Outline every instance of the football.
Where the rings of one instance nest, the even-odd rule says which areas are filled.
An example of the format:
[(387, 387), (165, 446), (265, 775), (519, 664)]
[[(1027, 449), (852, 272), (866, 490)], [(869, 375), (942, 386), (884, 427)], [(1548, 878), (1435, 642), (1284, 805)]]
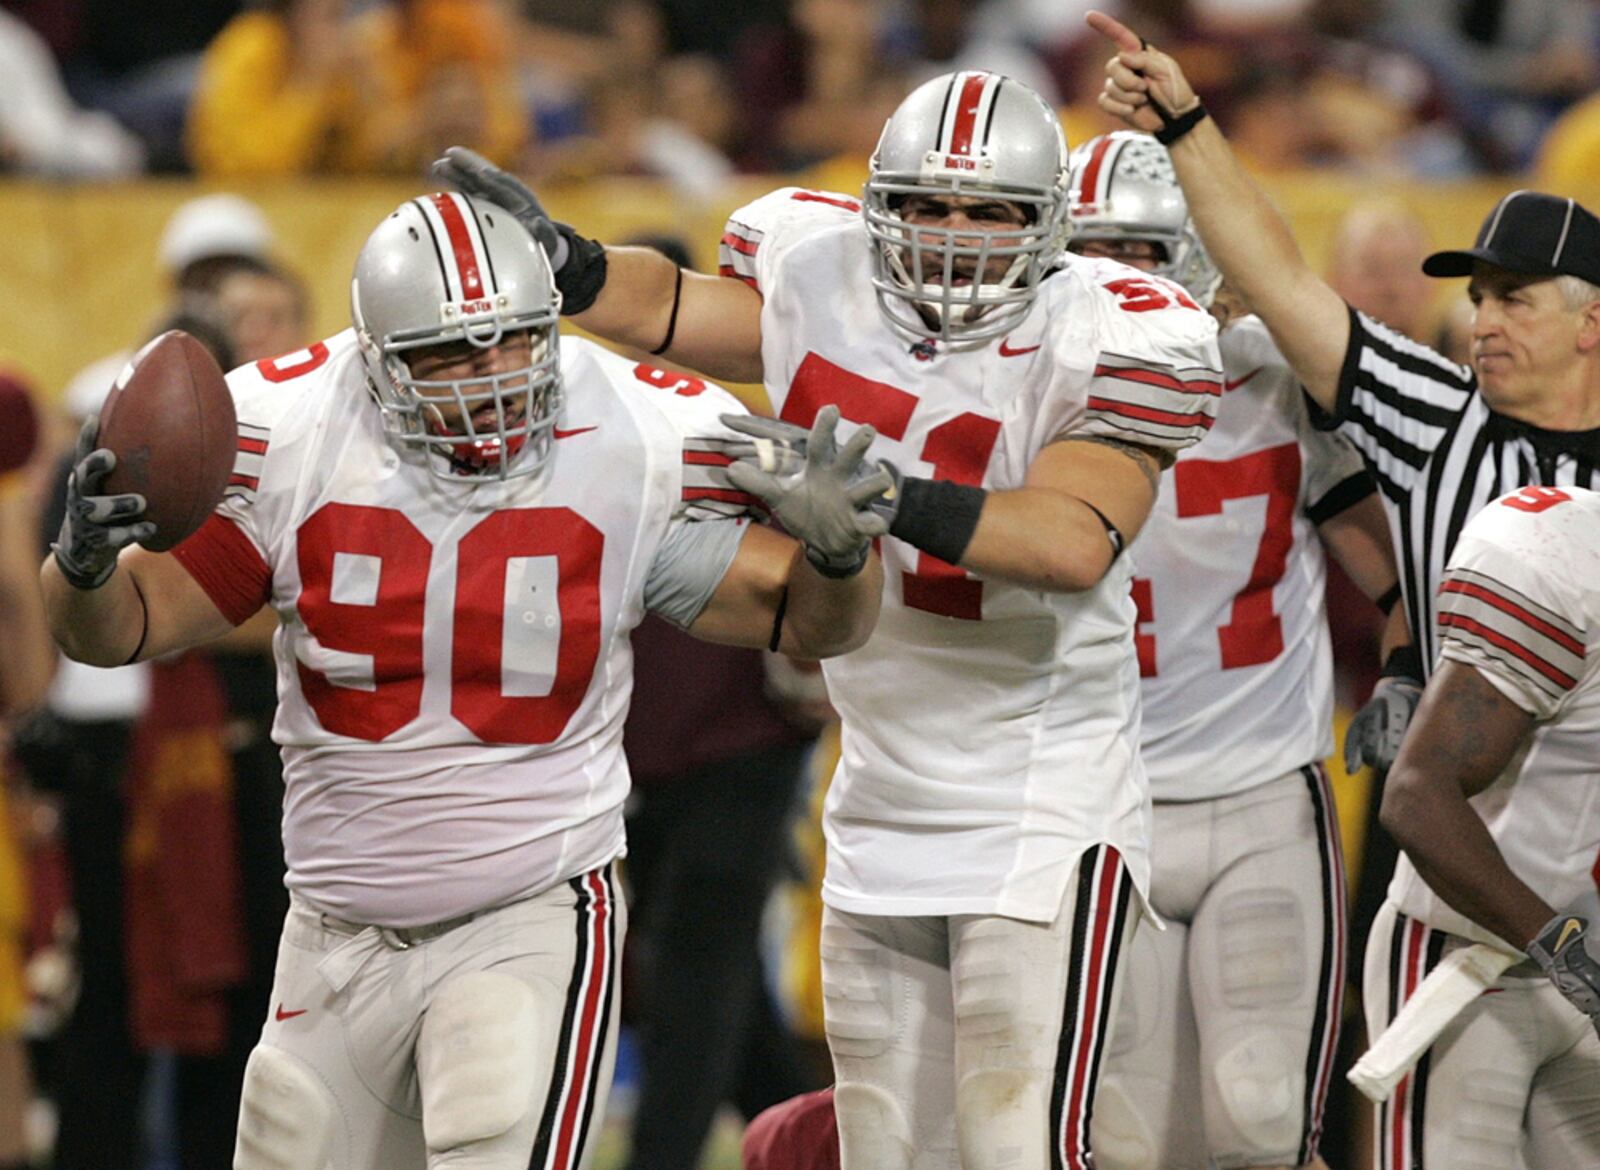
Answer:
[(174, 330), (159, 335), (140, 350), (120, 374), (101, 411), (98, 444), (114, 452), (118, 462), (103, 484), (107, 493), (138, 492), (147, 500), (146, 516), (158, 529), (143, 545), (156, 552), (170, 549), (199, 528), (222, 498), (232, 471), (237, 447), (236, 415), (222, 369), (202, 344), (185, 332)]

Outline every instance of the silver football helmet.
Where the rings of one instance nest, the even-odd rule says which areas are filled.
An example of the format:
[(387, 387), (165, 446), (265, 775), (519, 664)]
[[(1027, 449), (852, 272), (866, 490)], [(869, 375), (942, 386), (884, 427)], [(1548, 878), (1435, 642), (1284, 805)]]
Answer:
[[(389, 436), (402, 452), (417, 454), (440, 479), (502, 479), (538, 473), (550, 458), (553, 428), (561, 410), (558, 322), (560, 300), (545, 253), (512, 215), (496, 205), (456, 193), (439, 193), (406, 201), (373, 231), (357, 259), (351, 290), (353, 318), (371, 386)], [(514, 340), (525, 331), (530, 345), (526, 361), (509, 370), (446, 380), (422, 380), (413, 375), (410, 360), (420, 348), (463, 342), (482, 351)]]
[[(913, 343), (934, 337), (957, 349), (976, 348), (1009, 331), (1027, 314), (1041, 281), (1060, 256), (1066, 240), (1067, 147), (1057, 115), (1042, 98), (1015, 80), (987, 72), (958, 72), (926, 82), (911, 93), (887, 121), (871, 161), (862, 214), (873, 246), (874, 284), (880, 308), (894, 331)], [(943, 229), (907, 224), (900, 211), (912, 196), (999, 198), (1019, 206), (1027, 219), (1023, 226), (989, 231)], [(1005, 264), (1003, 274), (991, 278), (991, 259)]]
[(1155, 244), (1164, 254), (1153, 271), (1180, 284), (1204, 306), (1209, 306), (1222, 278), (1195, 230), (1167, 149), (1148, 134), (1135, 131), (1116, 131), (1090, 140), (1072, 152), (1069, 214), (1074, 245), (1090, 240), (1140, 240)]

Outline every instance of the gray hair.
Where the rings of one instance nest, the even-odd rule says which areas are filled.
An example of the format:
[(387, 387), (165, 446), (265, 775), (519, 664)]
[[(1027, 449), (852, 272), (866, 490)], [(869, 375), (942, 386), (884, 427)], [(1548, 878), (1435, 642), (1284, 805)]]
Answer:
[(1592, 302), (1600, 301), (1600, 286), (1575, 276), (1563, 274), (1555, 277), (1555, 283), (1562, 296), (1566, 309), (1577, 310)]

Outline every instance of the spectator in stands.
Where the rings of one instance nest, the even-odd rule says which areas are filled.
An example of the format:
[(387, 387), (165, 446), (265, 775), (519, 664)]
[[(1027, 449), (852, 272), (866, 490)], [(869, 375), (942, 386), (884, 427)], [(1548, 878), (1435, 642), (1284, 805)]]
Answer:
[(986, 5), (964, 0), (917, 0), (909, 6), (907, 33), (915, 45), (915, 58), (908, 63), (907, 80), (913, 85), (950, 71), (980, 69), (1005, 74), (1033, 89), (1053, 105), (1058, 104), (1060, 97), (1054, 77), (1042, 59), (1023, 38), (1018, 27), (978, 20)]
[(1596, 10), (1587, 0), (1403, 0), (1385, 0), (1380, 35), (1422, 59), (1437, 72), (1471, 141), (1491, 169), (1512, 170), (1527, 166), (1547, 125), (1568, 103), (1593, 89), (1600, 74), (1596, 51)]
[(1339, 220), (1329, 240), (1328, 282), (1349, 304), (1419, 341), (1428, 337), (1434, 316), (1435, 283), (1421, 271), (1421, 261), (1431, 250), (1430, 233), (1419, 215), (1398, 199), (1374, 198), (1355, 203)]
[(864, 159), (870, 154), (888, 117), (908, 88), (900, 69), (901, 63), (886, 51), (883, 7), (872, 0), (794, 0), (784, 25), (754, 29), (741, 42), (734, 64), (735, 90), (747, 129), (746, 152), (739, 160), (742, 170), (799, 169), (844, 153)]
[(418, 173), (444, 144), (466, 141), (491, 158), (510, 164), (523, 146), (529, 127), (514, 68), (516, 40), (498, 0), (403, 0), (349, 14), (347, 0), (266, 0), (234, 19), (207, 50), (188, 125), (189, 156), (200, 174), (225, 176), (327, 173)]
[(0, 169), (64, 179), (103, 179), (130, 175), (143, 169), (145, 153), (142, 143), (107, 114), (79, 109), (68, 95), (47, 43), (23, 21), (0, 9), (0, 75), (7, 79), (0, 91)]
[(217, 282), (215, 293), (216, 306), (228, 331), (237, 362), (241, 364), (286, 354), (307, 344), (311, 339), (307, 293), (303, 282), (291, 272), (271, 265), (241, 262)]
[(243, 5), (244, 0), (185, 0), (180, 4), (167, 0), (72, 0), (78, 15), (78, 42), (63, 68), (69, 90), (79, 103), (109, 113), (143, 140), (151, 169), (162, 172), (184, 171), (183, 129), (202, 50)]
[[(166, 274), (173, 297), (172, 309), (184, 295), (213, 293), (221, 279), (239, 266), (261, 266), (269, 260), (275, 241), (274, 231), (258, 207), (236, 194), (218, 193), (194, 198), (179, 206), (166, 223), (157, 248), (159, 261)], [(97, 410), (132, 350), (122, 349), (91, 362), (70, 379), (62, 395), (68, 410), (79, 421)]]
[(1584, 98), (1564, 111), (1549, 128), (1538, 148), (1532, 182), (1540, 189), (1564, 195), (1581, 196), (1592, 190), (1596, 175), (1600, 173), (1600, 92)]
[(724, 68), (710, 56), (682, 55), (651, 65), (644, 73), (607, 78), (589, 86), (585, 133), (539, 151), (528, 170), (531, 174), (571, 179), (620, 174), (656, 176), (690, 199), (711, 202), (719, 199), (736, 171), (730, 157), (740, 120)]

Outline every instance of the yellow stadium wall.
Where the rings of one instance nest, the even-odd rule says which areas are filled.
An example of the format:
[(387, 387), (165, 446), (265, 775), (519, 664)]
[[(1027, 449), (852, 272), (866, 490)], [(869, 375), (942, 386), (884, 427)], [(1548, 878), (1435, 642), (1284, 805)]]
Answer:
[[(210, 189), (194, 183), (153, 181), (128, 184), (61, 186), (13, 181), (0, 183), (0, 222), (7, 225), (0, 254), (0, 306), (4, 307), (0, 362), (17, 367), (51, 398), (85, 362), (141, 339), (166, 301), (155, 249), (166, 218), (182, 201)], [(260, 204), (279, 234), (283, 259), (303, 275), (312, 291), (317, 335), (332, 333), (347, 324), (347, 280), (354, 256), (373, 223), (420, 187), (392, 182), (298, 181), (231, 187)], [(643, 231), (676, 233), (688, 240), (702, 269), (715, 265), (715, 245), (727, 213), (779, 181), (757, 178), (730, 185), (725, 199), (714, 206), (686, 201), (652, 181), (620, 179), (550, 188), (541, 192), (552, 215), (569, 219), (600, 239), (615, 240)], [(1276, 178), (1267, 183), (1314, 265), (1323, 265), (1327, 235), (1346, 207), (1379, 191), (1371, 182), (1317, 174)], [(1464, 184), (1445, 186), (1386, 186), (1381, 193), (1399, 196), (1423, 213), (1440, 246), (1470, 243), (1481, 217), (1508, 185)], [(848, 164), (806, 177), (805, 184), (857, 191), (864, 174)]]

